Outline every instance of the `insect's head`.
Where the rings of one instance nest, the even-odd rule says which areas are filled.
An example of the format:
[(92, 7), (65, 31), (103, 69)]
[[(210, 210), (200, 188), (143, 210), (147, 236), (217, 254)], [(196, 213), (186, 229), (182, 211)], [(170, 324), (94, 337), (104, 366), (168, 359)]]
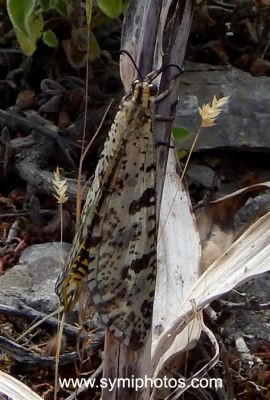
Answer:
[(137, 79), (132, 82), (132, 83), (130, 95), (134, 103), (140, 104), (145, 108), (149, 108), (150, 104), (151, 98), (157, 95), (158, 93), (158, 88), (156, 84), (152, 83), (150, 83), (146, 80), (141, 80)]
[(141, 80), (137, 79), (132, 82), (132, 84), (131, 91), (133, 99), (137, 102), (142, 104), (146, 107), (150, 106), (149, 105), (150, 98), (157, 95), (158, 93), (158, 89), (157, 85), (153, 83), (146, 80)]
[(149, 90), (149, 95), (152, 96), (156, 96), (158, 92), (158, 86), (155, 84), (151, 82), (150, 83), (146, 80), (141, 80), (137, 79), (132, 82), (132, 91), (138, 91), (142, 88), (147, 86)]
[(134, 60), (130, 54), (126, 50), (122, 50), (119, 52), (127, 55), (131, 61), (138, 74), (138, 78), (132, 82), (131, 91), (133, 95), (133, 98), (146, 104), (149, 100), (149, 98), (158, 95), (158, 88), (157, 84), (153, 83), (153, 82), (158, 76), (169, 68), (173, 68), (177, 69), (177, 74), (171, 78), (173, 82), (177, 77), (183, 73), (183, 69), (176, 64), (169, 64), (162, 66), (159, 70), (151, 72), (144, 77), (142, 77), (141, 73)]

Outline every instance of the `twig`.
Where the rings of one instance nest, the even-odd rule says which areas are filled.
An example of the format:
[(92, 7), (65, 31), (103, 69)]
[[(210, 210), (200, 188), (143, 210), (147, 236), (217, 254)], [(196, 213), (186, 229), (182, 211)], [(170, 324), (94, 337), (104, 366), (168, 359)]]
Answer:
[(0, 55), (1, 53), (4, 54), (6, 53), (7, 55), (8, 53), (11, 54), (22, 54), (22, 50), (20, 49), (2, 49), (4, 48), (0, 49)]
[[(65, 399), (68, 400), (73, 400), (77, 398), (77, 395), (88, 389), (84, 384), (75, 392)], [(88, 378), (89, 380), (94, 379), (102, 372), (103, 368), (103, 364), (101, 364), (95, 372)]]
[(250, 352), (247, 346), (243, 337), (239, 336), (235, 338), (235, 344), (238, 352), (244, 365), (248, 365), (250, 369), (254, 364), (259, 364), (263, 365), (263, 361), (258, 357), (250, 354)]
[[(82, 167), (84, 159), (86, 155), (93, 143), (95, 139), (99, 133), (110, 108), (113, 102), (113, 100), (111, 100), (104, 113), (100, 123), (94, 135), (88, 144), (85, 149), (82, 147), (83, 151), (82, 151), (79, 164), (78, 178), (77, 189), (76, 213), (76, 223), (78, 223), (81, 212), (81, 204), (82, 196), (81, 181)], [(83, 188), (83, 193), (85, 190), (85, 185)], [(83, 142), (82, 146), (83, 146), (84, 146), (84, 142)], [(84, 123), (86, 124), (86, 120), (84, 120), (85, 122)]]
[(222, 365), (224, 369), (224, 372), (227, 390), (227, 400), (234, 400), (235, 398), (233, 387), (233, 382), (231, 372), (229, 367), (228, 358), (228, 353), (226, 348), (224, 344), (220, 341), (219, 343), (220, 345), (221, 353), (221, 357)]
[[(263, 391), (267, 391), (267, 387), (266, 387), (259, 385), (252, 381), (248, 380), (239, 373), (234, 373), (234, 377), (239, 379), (245, 382), (250, 384), (251, 386), (255, 387), (255, 389), (259, 392)], [(237, 395), (238, 397), (243, 395), (246, 394), (246, 388), (243, 392), (237, 393)]]
[[(17, 162), (16, 169), (18, 170), (20, 177), (33, 187), (39, 192), (51, 194), (53, 187), (52, 183), (53, 175), (51, 172), (40, 169), (38, 165), (34, 162), (30, 162), (25, 159)], [(67, 186), (68, 184), (67, 195), (74, 199), (77, 193), (77, 180), (71, 179), (67, 179)], [(82, 198), (85, 198), (88, 187), (83, 191)]]
[(56, 130), (51, 129), (46, 126), (43, 126), (35, 121), (35, 117), (25, 113), (26, 118), (13, 111), (8, 111), (0, 110), (0, 126), (7, 126), (14, 130), (19, 128), (24, 131), (28, 133), (34, 130), (43, 135), (47, 137), (56, 141), (59, 147), (66, 158), (70, 162), (73, 167), (77, 167), (74, 163), (67, 150), (67, 140), (58, 134), (58, 129), (56, 126)]
[[(228, 0), (224, 1), (220, 0), (212, 0), (213, 3), (217, 5), (226, 10), (228, 9), (233, 10), (237, 7), (236, 6), (235, 4), (230, 4), (229, 5)], [(210, 4), (208, 7), (212, 7)]]
[[(0, 314), (2, 315), (11, 316), (9, 315), (15, 316), (26, 319), (27, 321), (38, 320), (44, 319), (44, 314), (29, 307), (20, 303), (20, 309), (15, 308), (11, 306), (0, 304)], [(76, 340), (80, 334), (80, 329), (69, 324), (65, 323), (64, 326), (64, 335), (71, 340)], [(92, 339), (93, 343), (92, 346), (96, 347), (100, 346), (103, 342), (103, 336), (99, 333), (94, 334), (80, 335), (81, 340), (88, 339)], [(50, 331), (56, 331), (58, 326), (58, 319), (51, 317), (42, 322), (42, 325)]]
[[(29, 215), (30, 213), (31, 215), (31, 211), (27, 211), (23, 212), (19, 212), (9, 213), (1, 214), (0, 216), (0, 220), (4, 218), (16, 218)], [(54, 210), (37, 210), (38, 214), (46, 216), (52, 216), (56, 214), (56, 211)]]
[(221, 300), (220, 303), (222, 304), (222, 308), (226, 309), (235, 310), (241, 310), (243, 309), (248, 310), (252, 310), (256, 311), (261, 310), (266, 310), (270, 309), (270, 302), (266, 303), (262, 303), (260, 304), (256, 298), (257, 297), (252, 297), (252, 299), (247, 300), (249, 301), (239, 303), (235, 303), (227, 301)]
[[(48, 368), (55, 369), (55, 358), (48, 356), (43, 356), (26, 348), (0, 335), (0, 350), (6, 353), (11, 357), (17, 361), (26, 365), (39, 365), (43, 368)], [(59, 364), (64, 365), (73, 363), (77, 358), (76, 352), (70, 352), (72, 353), (67, 353), (60, 356)]]

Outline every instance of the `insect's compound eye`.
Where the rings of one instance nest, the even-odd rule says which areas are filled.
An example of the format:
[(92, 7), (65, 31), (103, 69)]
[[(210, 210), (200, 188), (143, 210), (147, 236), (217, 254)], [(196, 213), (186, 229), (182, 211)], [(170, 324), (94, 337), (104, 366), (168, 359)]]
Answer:
[(157, 95), (158, 91), (158, 89), (157, 85), (156, 85), (152, 83), (150, 84), (149, 85), (150, 96), (154, 96)]

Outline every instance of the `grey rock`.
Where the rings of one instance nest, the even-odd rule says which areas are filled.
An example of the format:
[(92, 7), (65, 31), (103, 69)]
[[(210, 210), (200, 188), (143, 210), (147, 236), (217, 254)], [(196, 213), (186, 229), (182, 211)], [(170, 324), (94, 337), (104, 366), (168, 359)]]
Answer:
[[(15, 305), (19, 300), (36, 309), (47, 313), (55, 310), (58, 306), (58, 298), (55, 292), (55, 282), (61, 268), (60, 265), (61, 243), (53, 242), (41, 244), (33, 245), (24, 250), (19, 260), (19, 264), (6, 271), (4, 275), (0, 277), (0, 303), (10, 305)], [(62, 253), (63, 261), (66, 262), (71, 245), (67, 243), (62, 243)]]
[[(250, 336), (256, 339), (260, 339), (270, 341), (270, 310), (267, 309), (255, 311), (242, 309), (234, 312), (234, 320), (232, 326), (230, 327), (231, 335)], [(239, 295), (237, 291), (229, 293), (229, 300), (236, 303), (240, 303), (244, 302), (248, 299), (250, 299), (254, 296), (260, 304), (269, 303), (270, 283), (270, 271), (259, 275), (238, 287), (236, 290), (243, 294)]]
[[(198, 113), (198, 106), (212, 101), (214, 94), (218, 99), (224, 96), (230, 96), (229, 101), (218, 119), (216, 125), (212, 127), (203, 129), (196, 145), (196, 149), (205, 149), (232, 146), (239, 149), (260, 148), (270, 148), (270, 135), (269, 131), (270, 121), (270, 77), (254, 77), (248, 73), (244, 72), (232, 67), (227, 68), (202, 64), (194, 64), (186, 62), (185, 72), (182, 78), (180, 97), (180, 101), (177, 107), (175, 125), (186, 127), (191, 133), (195, 134), (200, 124), (200, 117)], [(190, 148), (192, 139), (183, 142), (182, 148)]]
[(213, 170), (210, 168), (206, 166), (202, 165), (191, 165), (188, 169), (187, 177), (191, 178), (191, 179), (193, 183), (205, 186), (206, 187), (210, 188), (212, 187), (215, 174)]
[(249, 227), (247, 226), (253, 223), (263, 215), (270, 211), (270, 192), (261, 194), (253, 198), (249, 198), (243, 207), (241, 207), (235, 216), (234, 220), (235, 230), (238, 230)]

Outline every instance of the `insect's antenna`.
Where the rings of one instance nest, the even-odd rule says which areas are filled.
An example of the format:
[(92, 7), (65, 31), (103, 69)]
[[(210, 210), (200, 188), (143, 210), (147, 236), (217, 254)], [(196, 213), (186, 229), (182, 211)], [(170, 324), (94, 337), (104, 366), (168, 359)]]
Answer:
[(126, 54), (128, 56), (137, 72), (140, 79), (141, 80), (143, 80), (143, 78), (133, 58), (129, 52), (125, 50), (120, 50), (120, 52), (118, 53), (122, 54)]
[(155, 79), (162, 73), (166, 70), (170, 68), (174, 68), (178, 69), (178, 73), (173, 77), (173, 81), (174, 80), (181, 75), (184, 71), (179, 65), (175, 64), (168, 64), (162, 67), (161, 67), (159, 71), (158, 70), (156, 74), (150, 81), (150, 83)]

